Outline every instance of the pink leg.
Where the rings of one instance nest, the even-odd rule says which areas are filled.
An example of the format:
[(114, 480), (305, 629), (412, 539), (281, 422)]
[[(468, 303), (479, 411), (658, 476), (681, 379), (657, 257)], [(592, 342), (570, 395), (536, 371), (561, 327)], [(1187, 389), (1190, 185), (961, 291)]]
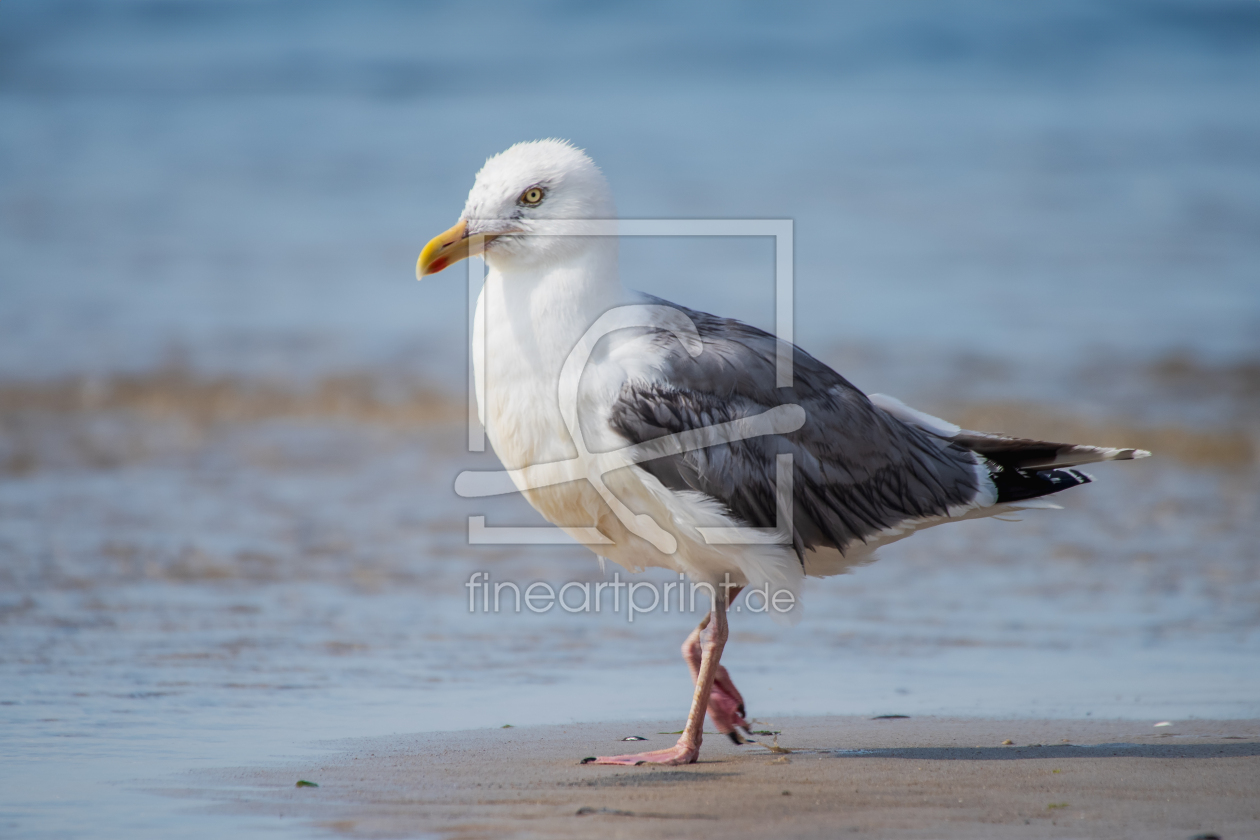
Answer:
[(708, 632), (701, 634), (704, 624), (695, 632), (700, 650), (699, 664), (695, 672), (696, 684), (690, 711), (684, 730), (675, 746), (669, 749), (633, 754), (584, 759), (582, 763), (625, 765), (635, 765), (647, 763), (673, 765), (694, 763), (697, 759), (702, 740), (704, 720), (720, 665), (719, 661), (728, 636), (726, 609), (722, 596), (718, 595), (711, 611)]
[[(708, 706), (708, 715), (718, 732), (726, 735), (738, 745), (747, 742), (738, 729), (749, 730), (743, 699), (733, 683), (726, 668), (719, 664)], [(701, 658), (701, 635), (711, 619), (707, 616), (688, 637), (682, 647), (682, 654), (692, 673), (693, 681), (697, 681)], [(740, 594), (742, 587), (733, 590), (730, 596), (731, 603)]]

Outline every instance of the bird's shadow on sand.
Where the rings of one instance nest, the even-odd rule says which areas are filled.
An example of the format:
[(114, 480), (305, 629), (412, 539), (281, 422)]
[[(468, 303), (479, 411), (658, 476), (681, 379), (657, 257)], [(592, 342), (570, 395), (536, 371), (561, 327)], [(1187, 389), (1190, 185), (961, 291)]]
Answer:
[(958, 747), (920, 747), (819, 751), (824, 754), (844, 758), (891, 758), (934, 761), (1002, 761), (1032, 759), (1115, 758), (1148, 758), (1189, 759), (1260, 756), (1260, 742), (1233, 744), (1207, 743), (1174, 745), (1161, 744), (1108, 743), (1089, 745), (1075, 745), (1069, 744), (962, 748)]
[(645, 771), (628, 768), (632, 771), (611, 776), (569, 783), (569, 786), (602, 787), (615, 787), (672, 784), (715, 780), (738, 775), (730, 772), (697, 771), (685, 770), (649, 770)]

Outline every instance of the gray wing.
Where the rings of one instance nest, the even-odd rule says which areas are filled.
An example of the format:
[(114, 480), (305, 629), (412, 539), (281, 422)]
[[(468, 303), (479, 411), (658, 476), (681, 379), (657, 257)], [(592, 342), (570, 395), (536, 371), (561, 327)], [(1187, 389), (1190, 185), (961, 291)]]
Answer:
[(639, 465), (672, 489), (700, 491), (721, 502), (735, 518), (753, 527), (774, 528), (776, 523), (775, 482), (777, 454), (793, 455), (793, 543), (802, 561), (806, 550), (831, 547), (840, 551), (904, 520), (945, 514), (950, 506), (972, 502), (978, 491), (975, 456), (965, 448), (907, 424), (879, 408), (841, 376), (806, 353), (794, 347), (794, 388), (775, 388), (775, 336), (750, 326), (654, 299), (682, 311), (694, 320), (705, 349), (693, 359), (669, 332), (652, 334), (664, 358), (660, 380), (626, 382), (610, 412), (613, 429), (633, 443), (759, 414), (777, 405), (796, 404), (806, 409), (806, 422), (796, 433), (751, 438), (651, 460)]

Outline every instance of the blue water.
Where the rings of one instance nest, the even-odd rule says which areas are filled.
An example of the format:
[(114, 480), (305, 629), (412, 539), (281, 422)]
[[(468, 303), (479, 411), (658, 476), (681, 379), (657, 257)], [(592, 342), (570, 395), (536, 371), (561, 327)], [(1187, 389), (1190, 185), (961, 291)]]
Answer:
[[(1055, 398), (1069, 415), (1254, 431), (1254, 392), (1204, 376), (1198, 391), (1159, 390), (1148, 365), (1173, 353), (1219, 372), (1260, 354), (1260, 58), (1260, 6), (1250, 1), (709, 4), (478, 4), (464, 8), (398, 2), (121, 0), (0, 2), (0, 384), (160, 368), (296, 383), (347, 372), (427, 380), (463, 399), (466, 289), (456, 272), (414, 282), (414, 259), (425, 241), (454, 222), (481, 161), (516, 141), (558, 135), (586, 147), (606, 172), (626, 218), (793, 218), (799, 340), (865, 386), (931, 402)], [(680, 716), (689, 686), (676, 649), (692, 617), (469, 616), (462, 582), (477, 568), (526, 580), (603, 579), (586, 551), (468, 546), (466, 517), (485, 514), (491, 524), (537, 524), (520, 500), (462, 501), (450, 489), (458, 470), (494, 462), (464, 454), (462, 428), (399, 429), (337, 416), (221, 423), (87, 411), (68, 418), (21, 408), (1, 420), (0, 515), (0, 835), (27, 837), (223, 837), (307, 832), (216, 813), (190, 799), (153, 793), (186, 785), (186, 771), (318, 753), (318, 740), (477, 726)], [(1018, 523), (968, 523), (916, 536), (855, 576), (812, 584), (797, 628), (736, 615), (728, 661), (755, 715), (883, 713), (1126, 717), (1137, 720), (1259, 716), (1254, 664), (1260, 639), (1260, 485), (1253, 462), (1223, 468), (1156, 459), (1104, 468), (1059, 511)], [(629, 285), (771, 328), (774, 260), (768, 240), (629, 240), (622, 261)]]
[[(441, 380), (463, 294), (446, 274), (417, 286), (411, 274), (419, 247), (454, 220), (481, 161), (514, 142), (546, 136), (570, 137), (603, 165), (626, 217), (767, 217), (795, 219), (799, 337), (817, 353), (833, 342), (913, 343), (1043, 361), (1094, 347), (1145, 355), (1182, 348), (1221, 358), (1255, 354), (1260, 333), (1260, 112), (1260, 11), (1253, 2), (805, 3), (772, 12), (724, 5), (478, 4), (475, 9), (372, 2), (33, 2), (0, 8), (0, 175), (3, 197), (0, 371), (10, 376), (145, 367), (175, 350), (203, 365), (238, 369), (360, 366), (400, 360)], [(753, 321), (764, 321), (772, 293), (769, 244), (637, 243), (626, 251), (629, 284)]]

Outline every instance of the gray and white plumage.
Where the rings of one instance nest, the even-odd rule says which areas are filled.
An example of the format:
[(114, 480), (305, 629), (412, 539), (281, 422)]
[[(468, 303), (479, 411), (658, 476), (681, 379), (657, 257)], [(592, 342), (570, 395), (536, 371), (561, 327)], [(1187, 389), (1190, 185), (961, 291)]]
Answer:
[(841, 551), (906, 521), (946, 515), (949, 509), (972, 503), (981, 488), (974, 455), (967, 449), (908, 424), (880, 409), (845, 379), (799, 348), (794, 348), (794, 387), (775, 388), (775, 337), (744, 324), (685, 309), (698, 328), (705, 350), (693, 358), (679, 347), (668, 355), (660, 379), (625, 382), (610, 415), (614, 429), (632, 443), (756, 414), (776, 405), (795, 404), (805, 408), (806, 424), (794, 433), (746, 439), (643, 463), (642, 467), (671, 489), (700, 491), (721, 502), (737, 520), (755, 527), (774, 527), (776, 512), (774, 488), (776, 455), (793, 455), (793, 547), (803, 562), (806, 549), (831, 548)]
[[(1046, 505), (1041, 497), (1090, 480), (1070, 467), (1095, 461), (1143, 457), (1142, 451), (1056, 444), (967, 431), (877, 394), (869, 397), (803, 350), (794, 347), (793, 386), (776, 388), (776, 338), (761, 330), (624, 289), (618, 275), (615, 237), (567, 236), (591, 219), (609, 219), (615, 211), (604, 177), (581, 151), (555, 140), (514, 146), (489, 161), (478, 177), (459, 225), (424, 249), (419, 273), (440, 270), (466, 237), (483, 234), (489, 273), (478, 305), (474, 341), (479, 406), (489, 439), (526, 497), (550, 521), (573, 532), (593, 525), (612, 542), (595, 550), (631, 569), (661, 565), (710, 582), (729, 574), (734, 582), (795, 590), (803, 574), (836, 574), (867, 560), (874, 549), (929, 525)], [(584, 457), (572, 441), (565, 413), (577, 413), (584, 447), (605, 454), (793, 405), (804, 409), (804, 424), (790, 432), (757, 436), (620, 464), (603, 475), (609, 489), (632, 515), (649, 517), (674, 537), (672, 553), (645, 538), (626, 514), (582, 479), (536, 487), (515, 478), (529, 465)], [(592, 324), (612, 309), (634, 306), (656, 313), (672, 312), (698, 336), (700, 348), (687, 346), (671, 316), (603, 336), (586, 362), (572, 407), (561, 406), (563, 366)], [(776, 471), (780, 455), (792, 455), (790, 544), (712, 545), (703, 536), (705, 528), (773, 528), (777, 522)]]
[[(790, 453), (794, 467), (792, 545), (805, 568), (807, 557), (829, 549), (843, 557), (865, 554), (869, 544), (906, 526), (918, 526), (939, 518), (960, 518), (975, 509), (1040, 506), (1020, 503), (1091, 481), (1084, 473), (1061, 468), (1098, 461), (1141, 457), (1146, 453), (1037, 441), (966, 431), (882, 395), (868, 397), (832, 369), (794, 346), (793, 387), (775, 388), (776, 337), (754, 327), (652, 298), (655, 303), (677, 307), (696, 324), (705, 351), (692, 357), (667, 331), (657, 334), (662, 376), (625, 382), (610, 412), (610, 423), (617, 432), (633, 443), (755, 415), (777, 405), (794, 404), (805, 407), (806, 423), (796, 432), (750, 438), (644, 462), (640, 466), (671, 490), (700, 492), (722, 503), (734, 518), (751, 527), (773, 528), (777, 514), (774, 489), (776, 456)], [(827, 573), (822, 564), (809, 572)]]

